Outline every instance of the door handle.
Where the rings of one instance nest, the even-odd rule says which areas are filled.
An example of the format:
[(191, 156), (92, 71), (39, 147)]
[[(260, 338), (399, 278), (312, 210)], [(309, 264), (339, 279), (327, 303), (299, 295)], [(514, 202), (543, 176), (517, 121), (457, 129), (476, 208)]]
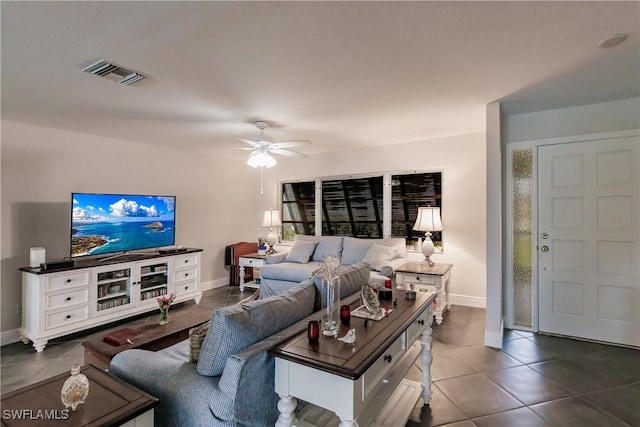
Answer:
[(547, 245), (543, 245), (541, 248), (542, 253), (543, 252), (547, 252), (549, 251), (549, 247)]

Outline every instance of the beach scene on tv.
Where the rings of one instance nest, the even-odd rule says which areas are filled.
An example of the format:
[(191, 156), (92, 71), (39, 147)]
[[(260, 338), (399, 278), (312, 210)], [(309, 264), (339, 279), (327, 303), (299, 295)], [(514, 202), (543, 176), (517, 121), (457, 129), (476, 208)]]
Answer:
[(152, 196), (96, 194), (76, 194), (71, 195), (73, 199), (71, 233), (71, 257), (105, 254), (130, 251), (140, 249), (157, 248), (175, 244), (175, 196)]

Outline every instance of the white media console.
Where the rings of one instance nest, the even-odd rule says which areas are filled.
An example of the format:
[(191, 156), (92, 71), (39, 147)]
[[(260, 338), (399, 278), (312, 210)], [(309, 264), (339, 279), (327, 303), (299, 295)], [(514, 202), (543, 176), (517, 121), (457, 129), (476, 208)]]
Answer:
[(133, 253), (106, 261), (95, 260), (77, 261), (74, 266), (58, 269), (22, 268), (22, 301), (23, 305), (22, 326), (19, 331), (21, 340), (26, 344), (31, 341), (37, 352), (43, 351), (49, 340), (158, 309), (157, 296), (175, 293), (175, 304), (193, 298), (198, 304), (202, 296), (200, 283), (201, 249), (188, 249), (175, 255), (161, 254), (137, 254)]

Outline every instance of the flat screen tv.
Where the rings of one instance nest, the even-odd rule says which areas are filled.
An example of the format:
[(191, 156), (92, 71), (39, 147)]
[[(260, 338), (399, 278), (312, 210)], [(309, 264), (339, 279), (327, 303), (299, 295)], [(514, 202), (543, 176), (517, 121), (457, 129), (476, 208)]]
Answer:
[(175, 196), (113, 194), (72, 193), (70, 256), (75, 257), (109, 254), (175, 245)]

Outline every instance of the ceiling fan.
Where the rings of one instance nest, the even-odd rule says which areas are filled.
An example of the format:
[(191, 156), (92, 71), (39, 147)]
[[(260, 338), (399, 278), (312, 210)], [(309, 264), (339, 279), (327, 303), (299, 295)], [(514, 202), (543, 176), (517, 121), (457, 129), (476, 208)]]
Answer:
[(308, 157), (301, 153), (287, 149), (287, 148), (311, 144), (310, 140), (297, 140), (274, 143), (272, 138), (264, 134), (264, 130), (268, 127), (267, 121), (256, 121), (255, 126), (260, 130), (260, 134), (249, 139), (239, 138), (243, 141), (251, 146), (240, 148), (244, 150), (251, 150), (247, 164), (255, 168), (261, 167), (265, 167), (269, 168), (275, 165), (278, 161), (270, 154), (275, 154), (289, 157), (300, 158)]

